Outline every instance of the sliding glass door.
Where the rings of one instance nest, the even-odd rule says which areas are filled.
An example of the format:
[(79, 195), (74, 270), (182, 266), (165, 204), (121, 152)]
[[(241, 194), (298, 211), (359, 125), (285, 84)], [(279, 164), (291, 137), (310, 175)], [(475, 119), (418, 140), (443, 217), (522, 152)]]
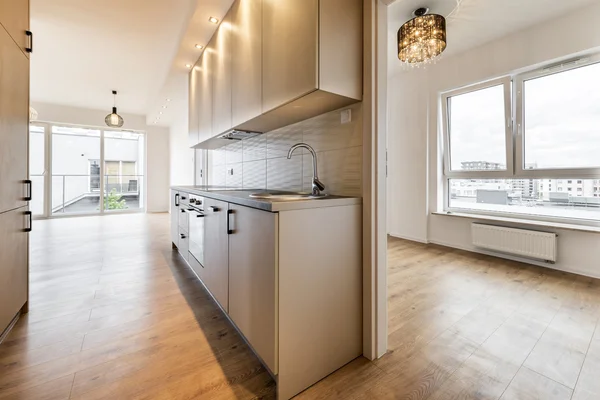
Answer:
[(84, 215), (144, 210), (144, 166), (145, 149), (144, 134), (136, 132), (106, 130), (89, 127), (42, 124), (30, 125), (30, 173), (35, 194), (31, 206), (36, 216), (48, 217), (72, 215)]

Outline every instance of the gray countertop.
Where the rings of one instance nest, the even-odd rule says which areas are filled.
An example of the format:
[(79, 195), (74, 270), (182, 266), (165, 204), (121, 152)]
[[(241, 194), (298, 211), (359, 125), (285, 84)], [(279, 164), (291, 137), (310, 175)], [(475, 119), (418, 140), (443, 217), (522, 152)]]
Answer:
[(215, 186), (172, 186), (171, 189), (213, 199), (272, 212), (342, 206), (362, 204), (362, 199), (358, 197), (330, 196), (318, 199), (292, 200), (277, 201), (251, 198), (250, 194), (258, 192), (262, 192), (283, 193), (280, 191), (272, 191), (261, 189), (252, 189), (230, 188)]

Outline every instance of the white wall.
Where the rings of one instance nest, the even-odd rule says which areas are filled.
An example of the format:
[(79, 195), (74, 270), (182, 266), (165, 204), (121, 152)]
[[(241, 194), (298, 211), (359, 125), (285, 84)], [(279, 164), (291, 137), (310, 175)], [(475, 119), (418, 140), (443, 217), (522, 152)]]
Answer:
[[(141, 115), (121, 114), (125, 122), (122, 129), (140, 130), (146, 132), (146, 178), (147, 194), (146, 211), (151, 212), (165, 212), (169, 210), (169, 170), (170, 166), (169, 159), (169, 129), (165, 128), (146, 125), (146, 117)], [(38, 113), (38, 121), (82, 125), (97, 127), (103, 127), (107, 110), (96, 110), (52, 104), (32, 102), (32, 106)]]
[[(470, 225), (475, 219), (430, 214), (435, 211), (440, 211), (441, 146), (438, 139), (439, 92), (444, 91), (512, 73), (570, 55), (600, 47), (600, 25), (597, 20), (600, 15), (600, 3), (586, 8), (500, 39), (464, 53), (450, 57), (425, 70), (406, 71), (390, 77), (388, 112), (390, 117), (388, 139), (389, 162), (388, 197), (388, 232), (393, 235), (415, 240), (440, 244), (475, 251), (470, 239)], [(600, 234), (569, 230), (543, 228), (559, 234), (559, 260), (552, 268), (600, 277), (600, 249), (597, 245), (600, 241)]]

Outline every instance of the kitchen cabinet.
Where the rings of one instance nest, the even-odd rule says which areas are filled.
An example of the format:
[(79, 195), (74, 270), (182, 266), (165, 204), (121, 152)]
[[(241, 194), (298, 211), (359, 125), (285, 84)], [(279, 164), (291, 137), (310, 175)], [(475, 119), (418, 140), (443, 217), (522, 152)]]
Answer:
[(231, 48), (232, 102), (232, 126), (236, 126), (259, 116), (262, 112), (262, 0), (239, 0), (233, 3), (230, 13), (231, 17)]
[(210, 68), (212, 72), (213, 80), (213, 105), (212, 109), (213, 113), (213, 136), (226, 132), (232, 128), (232, 118), (231, 63), (231, 31), (230, 14), (228, 14), (219, 26), (213, 37), (210, 48), (213, 53)]
[(278, 339), (276, 322), (277, 302), (277, 228), (278, 214), (272, 213), (232, 204), (230, 208), (229, 234), (229, 315), (259, 356), (273, 373), (277, 373), (277, 359), (276, 352)]
[(362, 0), (236, 0), (201, 57), (202, 71), (213, 86), (209, 89), (201, 89), (201, 113), (212, 111), (212, 125), (202, 128), (202, 115), (199, 139), (194, 148), (214, 149), (232, 143), (221, 135), (232, 129), (264, 133), (332, 111), (362, 100), (363, 74)]
[[(0, 29), (0, 185), (0, 213), (25, 206), (27, 203), (26, 199), (31, 188), (26, 182), (28, 178), (28, 139), (29, 101), (29, 61), (23, 54), (13, 40), (4, 29)], [(2, 6), (6, 8), (5, 0)], [(12, 1), (11, 4), (20, 2)], [(6, 14), (0, 14), (3, 18)]]
[(174, 247), (178, 247), (179, 237), (179, 202), (180, 196), (179, 191), (171, 190), (170, 209), (170, 214), (171, 222), (170, 227), (172, 244)]
[[(186, 260), (268, 370), (276, 377), (278, 399), (289, 399), (362, 354), (362, 216), (360, 199), (348, 198), (328, 198), (306, 202), (274, 202), (255, 200), (248, 197), (249, 192), (208, 190), (202, 187), (173, 187), (188, 198), (187, 191), (204, 199), (203, 267), (192, 255)], [(195, 239), (194, 229), (190, 228), (193, 244)], [(184, 248), (180, 240), (180, 252)]]
[(28, 299), (28, 235), (25, 231), (31, 222), (26, 206), (0, 214), (0, 337), (10, 323), (25, 305)]
[[(188, 261), (190, 256), (189, 253), (189, 235), (187, 230), (180, 226), (179, 225), (178, 231), (179, 235), (178, 244), (178, 249), (181, 256), (187, 261)], [(181, 212), (186, 215), (185, 211)]]
[(214, 297), (225, 311), (228, 312), (229, 306), (229, 241), (227, 228), (228, 212), (229, 203), (211, 199), (205, 199), (204, 204), (204, 211), (205, 215), (204, 220), (205, 225), (204, 244), (204, 271), (206, 275), (205, 282), (206, 285)]
[(201, 74), (199, 65), (194, 65), (190, 73), (189, 78), (188, 93), (189, 97), (188, 120), (189, 127), (188, 130), (190, 147), (192, 147), (198, 143), (199, 139), (199, 114), (200, 110), (199, 99), (201, 87), (200, 82), (200, 76)]
[(0, 0), (0, 23), (12, 38), (25, 56), (29, 59), (29, 54), (26, 50), (32, 43), (32, 38), (26, 34), (29, 30), (30, 10), (29, 0)]
[(198, 62), (199, 70), (198, 83), (198, 120), (199, 124), (198, 133), (198, 142), (205, 141), (213, 136), (213, 74), (211, 70), (212, 60), (214, 53), (213, 47), (210, 44), (204, 51)]
[(263, 0), (263, 36), (262, 59), (263, 76), (262, 85), (263, 94), (262, 108), (265, 113), (293, 100), (311, 92), (318, 88), (318, 25), (319, 0)]

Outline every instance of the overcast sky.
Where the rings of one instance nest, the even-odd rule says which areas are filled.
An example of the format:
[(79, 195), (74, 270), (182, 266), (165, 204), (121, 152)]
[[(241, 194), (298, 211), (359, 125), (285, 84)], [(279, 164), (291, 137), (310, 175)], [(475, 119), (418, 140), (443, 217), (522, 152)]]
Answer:
[[(525, 82), (525, 140), (526, 144), (525, 163), (537, 163), (538, 168), (589, 167), (600, 167), (600, 64), (589, 66), (532, 80)], [(460, 169), (461, 161), (487, 161), (505, 163), (505, 149), (503, 95), (503, 86), (499, 86), (451, 98), (451, 134), (452, 138), (451, 155), (452, 169)]]

